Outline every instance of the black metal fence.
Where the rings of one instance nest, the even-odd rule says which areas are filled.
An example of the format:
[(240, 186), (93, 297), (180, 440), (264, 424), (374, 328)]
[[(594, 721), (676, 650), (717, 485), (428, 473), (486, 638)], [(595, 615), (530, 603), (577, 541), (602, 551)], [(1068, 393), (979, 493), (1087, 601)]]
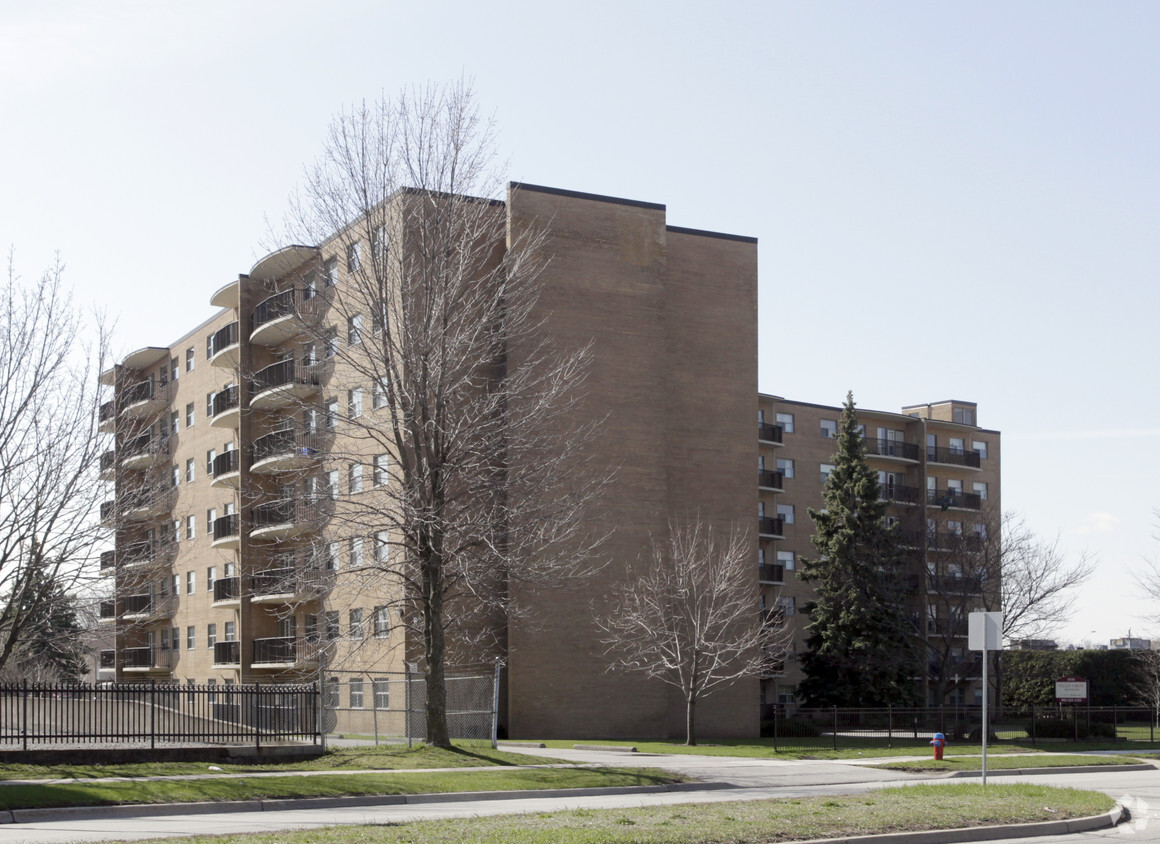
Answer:
[[(868, 749), (913, 746), (926, 749), (935, 732), (942, 732), (951, 744), (980, 744), (982, 737), (982, 706), (951, 706), (916, 708), (803, 708), (781, 705), (765, 705), (762, 712), (762, 736), (772, 739), (776, 749)], [(1137, 743), (1154, 742), (1160, 739), (1160, 712), (1150, 707), (1089, 707), (1078, 704), (1034, 707), (993, 707), (988, 714), (989, 740), (1033, 745), (1066, 742)]]
[(0, 684), (0, 750), (105, 744), (154, 748), (167, 745), (242, 744), (256, 746), (287, 741), (320, 743), (319, 691), (316, 685), (180, 685), (175, 683), (151, 684)]

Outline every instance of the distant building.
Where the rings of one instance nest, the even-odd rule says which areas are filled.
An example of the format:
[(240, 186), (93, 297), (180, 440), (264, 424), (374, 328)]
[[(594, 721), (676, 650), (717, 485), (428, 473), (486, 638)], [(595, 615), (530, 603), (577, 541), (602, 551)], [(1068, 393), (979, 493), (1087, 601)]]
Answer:
[(1024, 639), (1016, 642), (1014, 649), (1021, 650), (1044, 650), (1049, 651), (1058, 649), (1058, 644), (1055, 640), (1047, 639)]
[(1152, 640), (1134, 637), (1123, 637), (1110, 640), (1109, 649), (1114, 650), (1152, 650)]

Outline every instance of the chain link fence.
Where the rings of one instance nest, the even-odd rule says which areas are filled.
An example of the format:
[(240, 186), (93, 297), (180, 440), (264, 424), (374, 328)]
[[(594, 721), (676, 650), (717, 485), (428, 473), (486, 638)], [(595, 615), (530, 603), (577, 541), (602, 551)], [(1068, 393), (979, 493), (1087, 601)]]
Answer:
[[(326, 672), (321, 682), (323, 711), (322, 728), (327, 745), (335, 747), (404, 743), (409, 744), (426, 739), (426, 683), (423, 675), (416, 673), (335, 671)], [(451, 675), (446, 676), (448, 729), (451, 738), (496, 741), (496, 713), (498, 672), (490, 673)]]

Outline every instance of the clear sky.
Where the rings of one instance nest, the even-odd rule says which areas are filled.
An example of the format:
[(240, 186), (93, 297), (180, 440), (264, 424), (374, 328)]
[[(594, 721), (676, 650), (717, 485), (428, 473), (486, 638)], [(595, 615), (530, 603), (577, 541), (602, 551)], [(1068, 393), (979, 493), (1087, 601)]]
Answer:
[(171, 343), (212, 312), (208, 296), (264, 254), (304, 166), (316, 156), (330, 116), (342, 107), (412, 84), (471, 76), (484, 109), (496, 115), (512, 179), (667, 204), (670, 224), (757, 236), (760, 244), (760, 390), (807, 401), (839, 404), (849, 388), (863, 406), (885, 409), (949, 398), (977, 401), (980, 424), (1003, 431), (1003, 504), (1072, 554), (1088, 549), (1100, 563), (1061, 639), (1094, 642), (1157, 630), (1130, 572), (1160, 552), (1154, 509), (1160, 505), (1160, 392), (1157, 388), (1160, 240), (1160, 5), (1149, 2), (686, 2), (329, 2), (0, 0), (0, 244), (13, 246), (21, 273), (32, 277), (60, 250), (79, 296), (118, 316), (118, 351)]

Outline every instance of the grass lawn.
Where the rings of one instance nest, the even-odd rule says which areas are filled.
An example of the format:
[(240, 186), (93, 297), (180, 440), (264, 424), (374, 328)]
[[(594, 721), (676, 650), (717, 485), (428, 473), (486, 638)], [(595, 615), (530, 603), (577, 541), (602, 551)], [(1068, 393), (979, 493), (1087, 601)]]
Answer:
[(383, 795), (619, 786), (657, 785), (682, 781), (679, 775), (654, 769), (574, 768), (543, 768), (531, 770), (498, 770), (485, 772), (459, 771), (405, 773), (331, 774), (312, 776), (233, 777), (223, 776), (192, 780), (137, 780), (117, 782), (88, 782), (41, 784), (13, 784), (0, 786), (0, 809), (37, 808), (78, 806), (324, 797), (351, 795)]
[(358, 826), (218, 837), (199, 837), (183, 839), (194, 844), (399, 844), (410, 842), (506, 844), (581, 844), (648, 842), (659, 844), (697, 844), (728, 841), (736, 844), (828, 838), (879, 833), (1033, 822), (1087, 816), (1110, 810), (1114, 802), (1103, 794), (1042, 786), (955, 784), (951, 785), (919, 785), (874, 791), (868, 794), (765, 801), (715, 803), (612, 810), (578, 810), (554, 813), (439, 820), (375, 826)]
[(489, 742), (458, 741), (453, 749), (447, 750), (418, 745), (411, 749), (397, 745), (335, 749), (315, 759), (257, 764), (225, 761), (122, 764), (114, 765), (38, 765), (8, 764), (0, 765), (0, 780), (35, 779), (168, 776), (209, 773), (211, 763), (227, 773), (327, 770), (386, 770), (527, 765), (563, 761), (527, 756), (519, 753), (492, 749)]
[[(1028, 756), (993, 756), (988, 752), (988, 770), (1089, 766), (1098, 766), (1140, 763), (1140, 759), (1122, 756), (1101, 756), (1062, 754), (1039, 754)], [(884, 769), (904, 771), (912, 773), (958, 771), (980, 771), (982, 766), (981, 756), (947, 757), (940, 761), (904, 761), (884, 763), (873, 767)]]

